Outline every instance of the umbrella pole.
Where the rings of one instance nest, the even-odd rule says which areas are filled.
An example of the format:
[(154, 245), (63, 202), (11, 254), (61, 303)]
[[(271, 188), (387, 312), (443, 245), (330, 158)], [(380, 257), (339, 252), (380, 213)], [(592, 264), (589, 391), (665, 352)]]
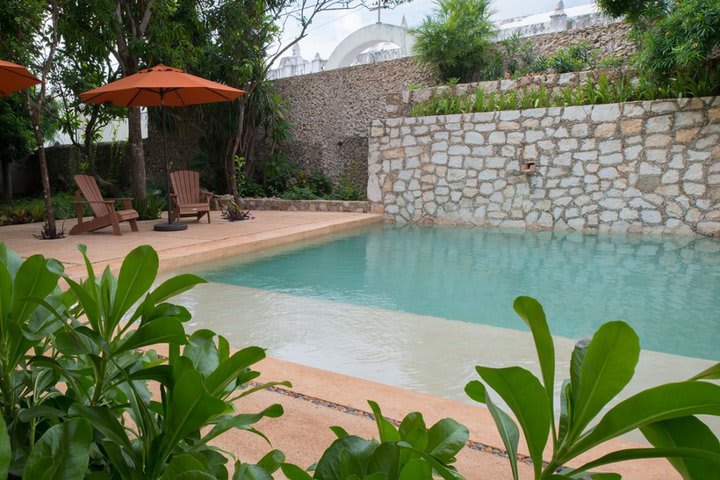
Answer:
[(187, 229), (187, 225), (183, 223), (179, 222), (174, 223), (172, 216), (172, 207), (170, 172), (170, 166), (167, 153), (166, 124), (164, 108), (164, 92), (161, 92), (161, 115), (162, 119), (163, 141), (162, 139), (165, 172), (166, 188), (166, 193), (168, 222), (156, 224), (153, 229), (156, 231), (178, 231)]

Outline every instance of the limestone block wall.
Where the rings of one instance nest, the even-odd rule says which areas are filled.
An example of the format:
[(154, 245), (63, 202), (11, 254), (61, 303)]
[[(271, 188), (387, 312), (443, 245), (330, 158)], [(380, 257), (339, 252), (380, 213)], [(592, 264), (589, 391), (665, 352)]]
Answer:
[[(368, 195), (373, 211), (384, 212), (387, 218), (398, 222), (439, 223), (546, 229), (720, 235), (720, 97), (481, 113), (415, 118), (398, 118), (373, 121), (369, 139)], [(521, 173), (521, 166), (528, 161), (538, 162), (535, 174)]]

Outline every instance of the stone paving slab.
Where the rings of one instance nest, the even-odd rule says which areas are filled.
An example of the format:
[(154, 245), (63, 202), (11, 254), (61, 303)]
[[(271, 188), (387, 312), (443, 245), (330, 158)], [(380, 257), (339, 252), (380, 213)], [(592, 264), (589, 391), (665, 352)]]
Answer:
[[(153, 227), (157, 221), (138, 222), (140, 232), (132, 232), (127, 224), (121, 224), (122, 236), (115, 236), (109, 227), (93, 233), (65, 237), (59, 240), (40, 240), (33, 237), (43, 226), (39, 223), (0, 227), (0, 240), (24, 257), (39, 253), (59, 260), (64, 263), (68, 274), (73, 277), (81, 277), (85, 273), (81, 255), (77, 249), (78, 245), (85, 244), (95, 267), (103, 268), (107, 265), (114, 269), (118, 268), (125, 255), (138, 245), (149, 244), (158, 251), (161, 271), (167, 271), (188, 265), (267, 248), (384, 221), (380, 215), (356, 213), (254, 211), (255, 220), (236, 222), (229, 222), (221, 218), (219, 212), (212, 212), (212, 223), (190, 221), (187, 230), (176, 232), (154, 232)], [(68, 231), (76, 223), (75, 219), (59, 222)]]

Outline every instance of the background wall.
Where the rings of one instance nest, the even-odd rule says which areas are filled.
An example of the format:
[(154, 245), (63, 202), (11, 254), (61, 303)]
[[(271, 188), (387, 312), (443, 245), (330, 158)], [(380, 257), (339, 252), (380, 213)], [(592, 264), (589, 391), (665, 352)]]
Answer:
[[(334, 179), (344, 176), (363, 191), (367, 181), (366, 173), (368, 128), (372, 120), (398, 114), (400, 111), (387, 113), (385, 105), (400, 105), (403, 101), (401, 92), (411, 84), (432, 86), (437, 84), (431, 73), (410, 58), (389, 61), (276, 80), (275, 84), (281, 94), (288, 102), (289, 110), (287, 118), (293, 125), (294, 139), (281, 146), (281, 150), (291, 159), (311, 169), (320, 169)], [(532, 37), (539, 55), (548, 56), (557, 50), (586, 40), (593, 49), (600, 49), (603, 55), (628, 56), (634, 49), (632, 42), (626, 37), (629, 27), (623, 23), (614, 23), (607, 25), (600, 25)]]
[[(720, 97), (707, 98), (481, 113), (433, 117), (388, 119), (372, 122), (370, 142), (368, 198), (374, 204), (373, 209), (398, 222), (444, 223), (532, 228), (720, 235)], [(519, 170), (526, 161), (537, 161), (537, 175), (525, 175)]]

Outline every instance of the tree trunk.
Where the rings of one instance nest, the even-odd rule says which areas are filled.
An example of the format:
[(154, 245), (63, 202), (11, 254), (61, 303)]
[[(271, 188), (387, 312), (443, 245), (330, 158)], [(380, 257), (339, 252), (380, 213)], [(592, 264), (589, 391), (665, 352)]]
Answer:
[(55, 217), (51, 199), (51, 195), (48, 170), (44, 145), (44, 139), (41, 131), (39, 127), (39, 119), (33, 114), (33, 128), (38, 148), (38, 154), (45, 207), (45, 213), (47, 225), (47, 230), (45, 231), (47, 238), (52, 239), (58, 238)]
[(8, 204), (12, 202), (12, 185), (10, 169), (11, 160), (5, 159), (0, 161), (2, 170), (1, 174), (3, 179), (3, 194), (2, 201)]
[(145, 199), (147, 195), (145, 164), (143, 145), (141, 122), (141, 109), (138, 107), (130, 107), (128, 110), (128, 126), (129, 130), (128, 134), (129, 152), (129, 167), (130, 172), (132, 196), (138, 199)]

